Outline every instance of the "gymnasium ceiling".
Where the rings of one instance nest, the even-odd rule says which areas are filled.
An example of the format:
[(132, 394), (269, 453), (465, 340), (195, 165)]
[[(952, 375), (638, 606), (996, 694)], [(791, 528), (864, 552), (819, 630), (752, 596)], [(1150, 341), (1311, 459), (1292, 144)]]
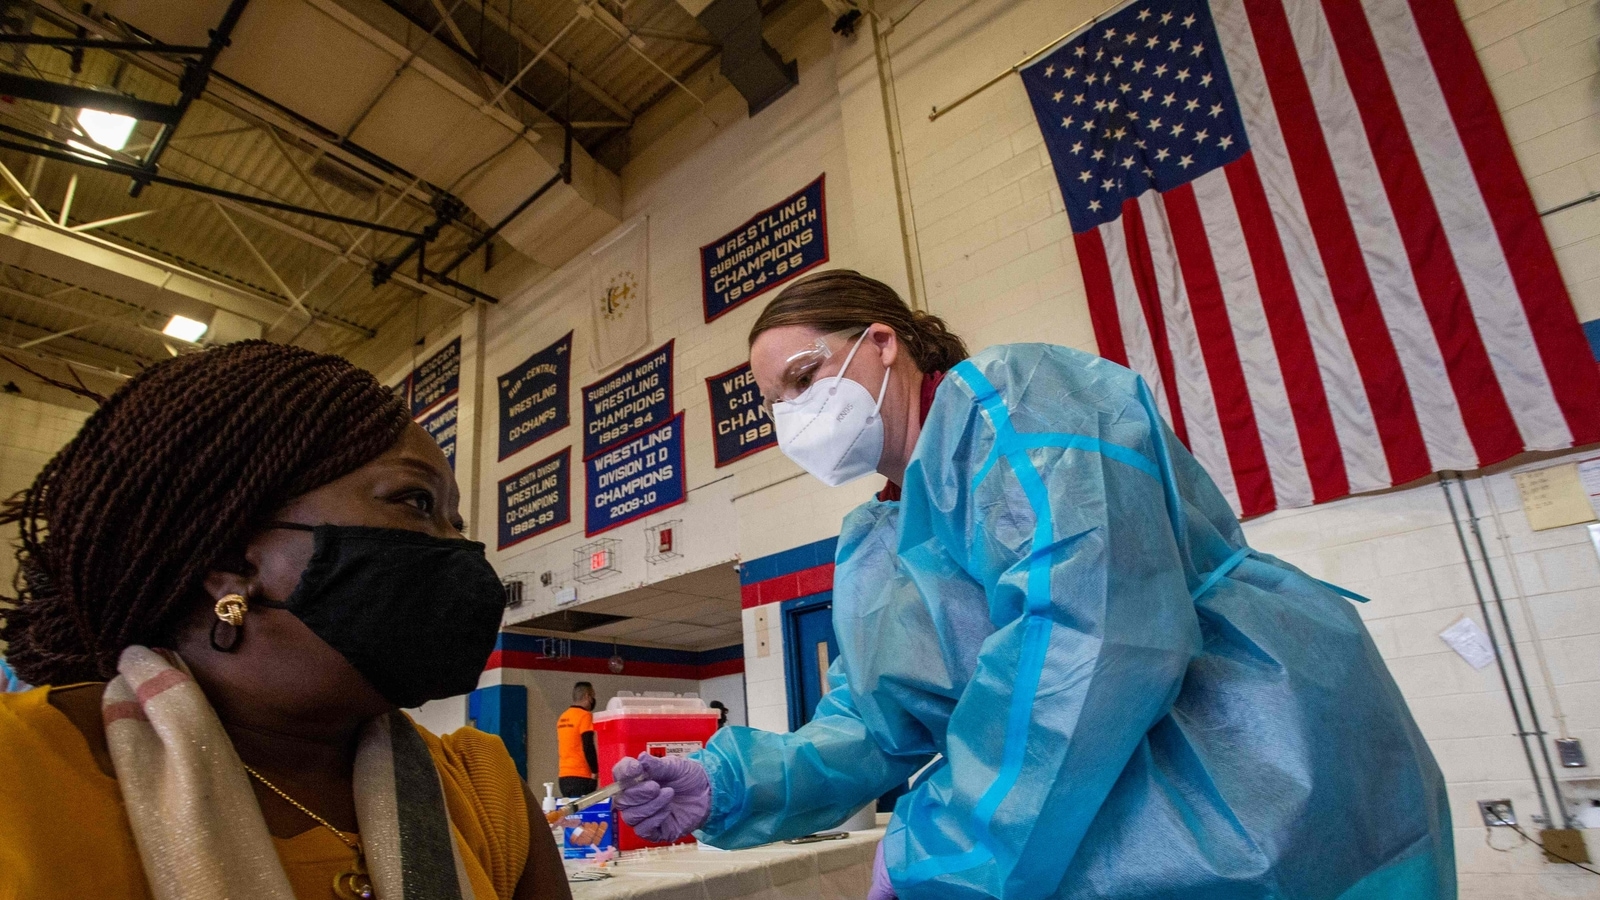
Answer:
[[(64, 380), (92, 376), (110, 380), (199, 345), (161, 333), (174, 313), (210, 322), (207, 341), (259, 335), (351, 356), (395, 323), (422, 331), (476, 302), (491, 302), (496, 287), (555, 268), (620, 221), (620, 169), (630, 158), (641, 117), (655, 134), (699, 109), (722, 48), (677, 0), (114, 0), (95, 4), (0, 1), (0, 97), (0, 353)], [(176, 123), (140, 119), (120, 151), (88, 140), (78, 120), (86, 90)], [(761, 16), (798, 0), (765, 0)]]

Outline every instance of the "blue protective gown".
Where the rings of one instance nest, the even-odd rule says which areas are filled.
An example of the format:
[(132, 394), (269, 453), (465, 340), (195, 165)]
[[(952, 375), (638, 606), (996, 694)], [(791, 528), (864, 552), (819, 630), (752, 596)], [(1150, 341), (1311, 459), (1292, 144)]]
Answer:
[(840, 652), (814, 720), (793, 734), (724, 728), (700, 755), (713, 783), (712, 816), (699, 836), (719, 847), (742, 847), (828, 828), (937, 758), (915, 788), (899, 800), (884, 843), (887, 871), (902, 898), (1454, 898), (1456, 881), (1444, 781), (1360, 618), (1335, 589), (1268, 555), (1249, 551), (1235, 517), (1211, 480), (1165, 426), (1144, 383), (1126, 368), (1073, 350), (1041, 344), (991, 348), (954, 368), (940, 386), (909, 465), (899, 503), (869, 502), (847, 516), (838, 545), (833, 614)]

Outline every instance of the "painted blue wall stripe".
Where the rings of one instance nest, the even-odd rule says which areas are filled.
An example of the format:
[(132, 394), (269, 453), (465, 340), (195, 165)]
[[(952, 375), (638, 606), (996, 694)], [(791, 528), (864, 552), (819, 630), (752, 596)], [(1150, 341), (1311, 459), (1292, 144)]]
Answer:
[(742, 562), (740, 566), (740, 585), (747, 585), (833, 562), (837, 544), (836, 536), (777, 553)]

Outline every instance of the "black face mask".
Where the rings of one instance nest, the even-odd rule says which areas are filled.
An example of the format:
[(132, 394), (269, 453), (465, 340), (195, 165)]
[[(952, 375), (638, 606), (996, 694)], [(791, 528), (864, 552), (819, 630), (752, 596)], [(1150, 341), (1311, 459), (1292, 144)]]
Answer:
[(288, 610), (349, 661), (387, 700), (403, 708), (473, 691), (493, 649), (504, 608), (504, 593), (499, 577), (487, 561), (483, 543), (461, 539), (444, 539), (409, 530), (370, 527), (273, 523), (269, 527), (312, 532), (314, 543), (313, 554), (293, 594), (282, 604), (254, 601), (257, 605)]

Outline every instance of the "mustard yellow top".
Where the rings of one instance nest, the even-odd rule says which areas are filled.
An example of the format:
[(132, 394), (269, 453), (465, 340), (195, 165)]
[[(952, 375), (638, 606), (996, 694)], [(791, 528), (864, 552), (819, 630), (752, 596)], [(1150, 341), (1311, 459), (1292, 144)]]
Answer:
[[(100, 771), (81, 732), (47, 700), (48, 686), (0, 696), (0, 900), (92, 897), (101, 900), (147, 900), (151, 897), (117, 783)], [(526, 803), (517, 771), (499, 738), (466, 727), (439, 738), (418, 727), (439, 772), (460, 855), (478, 897), (510, 900), (527, 862), (530, 836)], [(351, 862), (351, 851), (327, 830), (317, 827), (291, 838), (273, 841), (298, 900), (331, 900), (333, 877)]]

